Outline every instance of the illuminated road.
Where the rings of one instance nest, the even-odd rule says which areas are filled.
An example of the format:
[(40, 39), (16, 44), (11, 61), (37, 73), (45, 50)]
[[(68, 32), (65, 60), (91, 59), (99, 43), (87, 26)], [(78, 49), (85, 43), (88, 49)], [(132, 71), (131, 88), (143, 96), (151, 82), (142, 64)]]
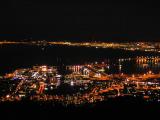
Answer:
[(88, 68), (90, 70), (94, 73), (97, 74), (95, 73), (100, 73), (101, 74), (101, 78), (100, 76), (99, 80), (110, 80), (110, 78), (107, 74), (103, 72), (100, 72), (96, 69), (92, 67), (94, 66), (90, 66), (86, 65), (84, 67)]

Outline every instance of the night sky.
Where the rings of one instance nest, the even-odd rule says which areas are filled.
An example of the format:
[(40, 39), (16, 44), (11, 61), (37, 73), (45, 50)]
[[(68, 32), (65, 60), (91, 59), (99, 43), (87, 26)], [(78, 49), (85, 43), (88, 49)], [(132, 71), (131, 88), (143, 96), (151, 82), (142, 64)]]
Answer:
[(106, 39), (112, 36), (112, 38), (117, 37), (128, 39), (145, 39), (147, 40), (160, 39), (160, 9), (159, 4), (144, 1), (140, 3), (136, 2), (130, 2), (126, 3), (120, 2), (95, 3), (59, 3), (43, 1), (23, 0), (10, 0), (0, 4), (0, 15), (1, 13), (0, 22), (0, 36), (4, 36), (7, 34), (13, 34), (17, 36), (24, 35), (47, 36), (52, 38), (56, 37), (63, 38), (74, 38), (78, 37), (91, 39), (93, 36), (97, 39)]

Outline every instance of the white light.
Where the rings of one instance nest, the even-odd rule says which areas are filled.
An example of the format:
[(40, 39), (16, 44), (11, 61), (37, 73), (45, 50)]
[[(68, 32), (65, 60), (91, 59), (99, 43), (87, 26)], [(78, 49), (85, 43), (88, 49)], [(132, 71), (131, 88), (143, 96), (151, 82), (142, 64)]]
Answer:
[(56, 77), (61, 77), (61, 75), (56, 75)]
[(74, 86), (74, 82), (72, 80), (71, 82), (71, 86)]
[(48, 90), (48, 88), (45, 88), (45, 90)]
[(7, 98), (11, 97), (9, 96), (11, 95), (6, 95)]
[(53, 90), (53, 87), (51, 85), (50, 89)]
[(152, 71), (149, 71), (149, 74), (152, 74)]
[(25, 97), (25, 95), (19, 95), (19, 97)]

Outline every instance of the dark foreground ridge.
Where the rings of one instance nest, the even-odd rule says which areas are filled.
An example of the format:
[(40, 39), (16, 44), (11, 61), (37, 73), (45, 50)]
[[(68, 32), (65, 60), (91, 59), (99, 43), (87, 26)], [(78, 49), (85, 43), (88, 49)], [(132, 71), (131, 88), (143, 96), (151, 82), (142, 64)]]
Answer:
[[(100, 102), (95, 104), (86, 104), (82, 106), (75, 106), (71, 105), (66, 107), (59, 103), (55, 103), (53, 106), (53, 102), (37, 102), (29, 101), (13, 102), (9, 102), (1, 103), (0, 106), (0, 112), (3, 116), (4, 115), (7, 113), (9, 115), (4, 117), (12, 117), (23, 116), (28, 117), (30, 118), (35, 117), (39, 118), (44, 117), (46, 118), (51, 116), (54, 117), (62, 117), (65, 115), (66, 117), (70, 116), (69, 117), (76, 115), (78, 117), (83, 117), (92, 116), (90, 117), (97, 116), (103, 116), (110, 117), (108, 116), (117, 117), (120, 115), (122, 116), (131, 115), (134, 117), (138, 115), (144, 115), (144, 117), (145, 117), (152, 114), (157, 115), (160, 110), (160, 103), (150, 102), (146, 102), (139, 98), (127, 97), (121, 97), (114, 99), (110, 99), (107, 101)], [(83, 115), (87, 115), (88, 116), (83, 116)]]

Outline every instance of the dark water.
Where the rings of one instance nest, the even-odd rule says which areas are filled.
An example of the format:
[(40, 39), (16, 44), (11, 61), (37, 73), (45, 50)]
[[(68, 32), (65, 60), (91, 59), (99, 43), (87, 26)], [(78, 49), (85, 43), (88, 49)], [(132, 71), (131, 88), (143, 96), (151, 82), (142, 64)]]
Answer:
[[(140, 67), (144, 65), (140, 64), (137, 64), (136, 59), (134, 59), (129, 61), (127, 60), (119, 63), (119, 59), (124, 58), (135, 58), (138, 56), (157, 56), (159, 55), (154, 53), (154, 54), (142, 52), (130, 52), (122, 50), (105, 49), (101, 49), (76, 47), (56, 46), (46, 46), (45, 48), (41, 46), (23, 45), (1, 45), (0, 48), (0, 74), (4, 74), (8, 72), (10, 72), (16, 69), (17, 68), (25, 68), (31, 67), (34, 65), (62, 65), (81, 64), (94, 62), (96, 61), (101, 62), (103, 61), (110, 65), (110, 71), (107, 72), (113, 73), (126, 72), (126, 73), (143, 72), (147, 71), (151, 69), (152, 69), (158, 72), (160, 70), (159, 63), (158, 61), (154, 67), (154, 62), (149, 64), (150, 65), (146, 68)], [(122, 66), (121, 70), (119, 70), (119, 65), (123, 65)]]

